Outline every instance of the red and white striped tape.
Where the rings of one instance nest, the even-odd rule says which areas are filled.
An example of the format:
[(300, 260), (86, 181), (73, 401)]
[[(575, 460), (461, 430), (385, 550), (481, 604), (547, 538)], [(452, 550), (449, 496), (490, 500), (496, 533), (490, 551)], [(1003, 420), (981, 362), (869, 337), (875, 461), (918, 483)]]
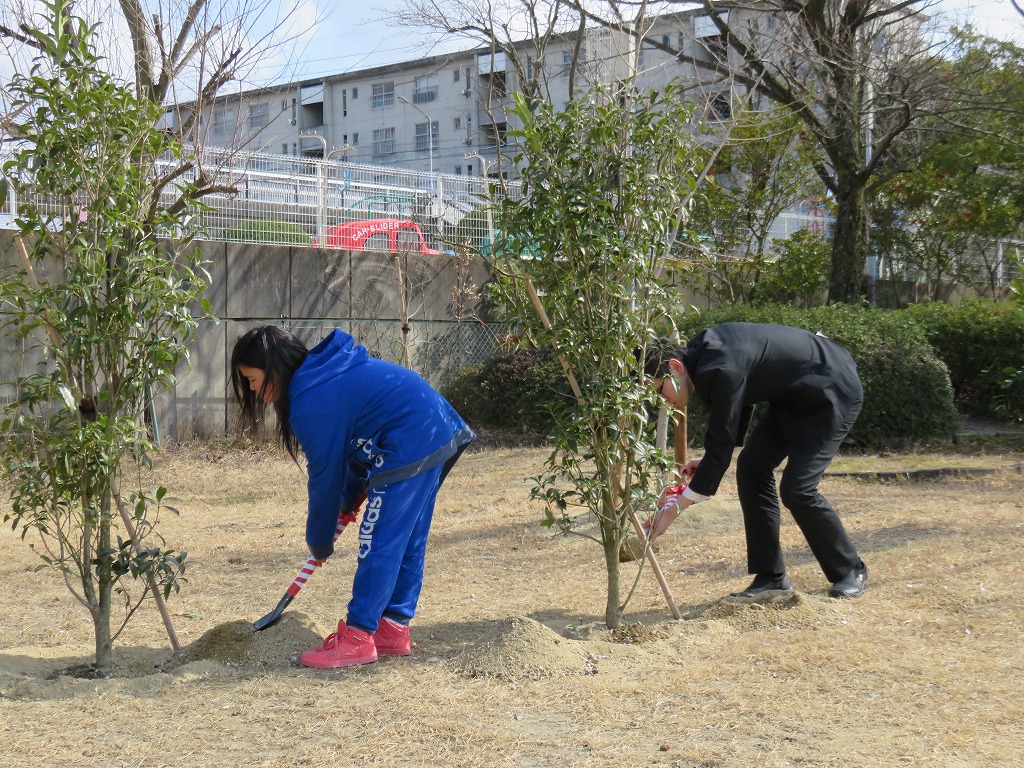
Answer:
[[(296, 578), (287, 590), (287, 594), (295, 597), (315, 570), (316, 570), (320, 563), (316, 558), (310, 557), (299, 572)], [(342, 512), (339, 516), (333, 538), (335, 542), (346, 528), (348, 524), (355, 521), (358, 512), (358, 508), (351, 512)]]

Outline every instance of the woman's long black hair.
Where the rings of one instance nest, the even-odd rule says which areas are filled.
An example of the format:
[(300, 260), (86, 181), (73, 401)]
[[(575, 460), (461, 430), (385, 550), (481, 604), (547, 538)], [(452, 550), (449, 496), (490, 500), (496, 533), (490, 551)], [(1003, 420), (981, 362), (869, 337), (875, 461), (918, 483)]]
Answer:
[[(264, 419), (266, 405), (261, 396), (267, 387), (273, 385), (278, 394), (274, 407), (277, 419), (277, 435), (282, 445), (295, 460), (299, 448), (297, 440), (290, 427), (289, 420), (289, 388), (291, 377), (306, 358), (308, 350), (305, 344), (288, 332), (275, 326), (266, 325), (251, 329), (238, 339), (233, 348), (230, 365), (232, 386), (236, 400), (240, 407), (239, 428), (242, 433), (260, 430)], [(239, 365), (259, 369), (265, 372), (264, 389), (257, 393), (250, 389), (248, 380), (240, 374)]]

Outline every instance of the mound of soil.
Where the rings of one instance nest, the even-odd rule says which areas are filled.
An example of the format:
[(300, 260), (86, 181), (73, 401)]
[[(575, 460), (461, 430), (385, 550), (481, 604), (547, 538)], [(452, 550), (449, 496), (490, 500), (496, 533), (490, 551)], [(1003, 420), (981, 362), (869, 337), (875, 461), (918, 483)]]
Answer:
[(451, 662), (454, 669), (464, 675), (474, 677), (491, 677), (514, 681), (527, 679), (534, 680), (551, 677), (590, 674), (593, 668), (591, 661), (577, 642), (563, 637), (537, 621), (528, 618), (510, 617), (499, 622), (495, 629), (485, 635)]
[(299, 655), (304, 651), (319, 646), (330, 630), (326, 630), (304, 613), (293, 611), (284, 614), (278, 622), (260, 632), (255, 632), (251, 621), (233, 621), (213, 627), (162, 665), (163, 670), (172, 671), (187, 664), (203, 661), (213, 661), (227, 666), (247, 668), (262, 668), (286, 666), (296, 663)]
[(845, 615), (841, 602), (830, 598), (811, 596), (795, 591), (790, 594), (777, 597), (769, 602), (759, 603), (741, 603), (725, 598), (697, 607), (683, 617), (687, 622), (694, 621), (700, 622), (717, 621), (739, 631), (761, 630), (784, 624), (789, 627), (840, 623)]

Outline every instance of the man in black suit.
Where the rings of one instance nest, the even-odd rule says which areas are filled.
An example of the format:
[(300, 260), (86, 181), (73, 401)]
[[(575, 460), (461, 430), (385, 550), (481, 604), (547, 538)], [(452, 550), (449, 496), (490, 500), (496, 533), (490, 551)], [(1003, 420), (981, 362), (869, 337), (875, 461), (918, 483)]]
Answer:
[[(682, 495), (664, 500), (651, 523), (651, 539), (659, 537), (683, 509), (716, 493), (736, 446), (743, 446), (736, 461), (736, 482), (745, 525), (749, 573), (755, 575), (751, 585), (731, 597), (745, 601), (763, 600), (793, 589), (786, 572), (780, 542), (780, 500), (790, 510), (826, 577), (832, 582), (830, 597), (859, 597), (867, 586), (867, 570), (833, 507), (818, 491), (819, 482), (855, 421), (863, 402), (863, 390), (850, 352), (818, 333), (777, 324), (726, 323), (703, 330), (686, 345), (653, 344), (646, 351), (645, 372), (668, 403), (682, 410), (693, 392), (709, 407), (704, 458), (687, 462), (680, 470), (690, 480)], [(744, 442), (754, 406), (766, 402), (767, 409)], [(773, 471), (788, 458), (777, 490)]]

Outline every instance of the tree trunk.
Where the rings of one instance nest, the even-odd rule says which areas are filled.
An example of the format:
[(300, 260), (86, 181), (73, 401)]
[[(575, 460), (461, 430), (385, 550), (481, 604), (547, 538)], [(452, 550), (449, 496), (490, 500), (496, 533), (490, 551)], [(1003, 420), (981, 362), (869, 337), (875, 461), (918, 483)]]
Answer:
[(113, 585), (114, 579), (111, 572), (109, 559), (101, 554), (109, 551), (112, 539), (112, 524), (110, 514), (112, 499), (107, 491), (102, 502), (105, 511), (98, 521), (99, 534), (97, 552), (97, 562), (93, 568), (96, 586), (93, 602), (90, 606), (94, 627), (96, 659), (95, 663), (97, 671), (102, 673), (112, 669), (113, 663), (111, 628), (111, 616)]
[(95, 649), (95, 664), (97, 671), (103, 673), (109, 671), (113, 666), (112, 640), (110, 626), (112, 586), (108, 585), (100, 591), (100, 599), (97, 605), (93, 606), (91, 611), (94, 625)]
[(606, 626), (610, 629), (617, 629), (621, 623), (622, 613), (620, 593), (620, 551), (622, 538), (618, 531), (618, 527), (608, 522), (608, 528), (615, 528), (615, 532), (607, 531), (604, 537), (604, 550), (607, 573), (607, 598), (605, 616)]
[(837, 179), (836, 207), (837, 211), (832, 247), (832, 272), (828, 298), (830, 302), (854, 303), (860, 296), (866, 258), (869, 253), (869, 216), (864, 183), (854, 174)]

